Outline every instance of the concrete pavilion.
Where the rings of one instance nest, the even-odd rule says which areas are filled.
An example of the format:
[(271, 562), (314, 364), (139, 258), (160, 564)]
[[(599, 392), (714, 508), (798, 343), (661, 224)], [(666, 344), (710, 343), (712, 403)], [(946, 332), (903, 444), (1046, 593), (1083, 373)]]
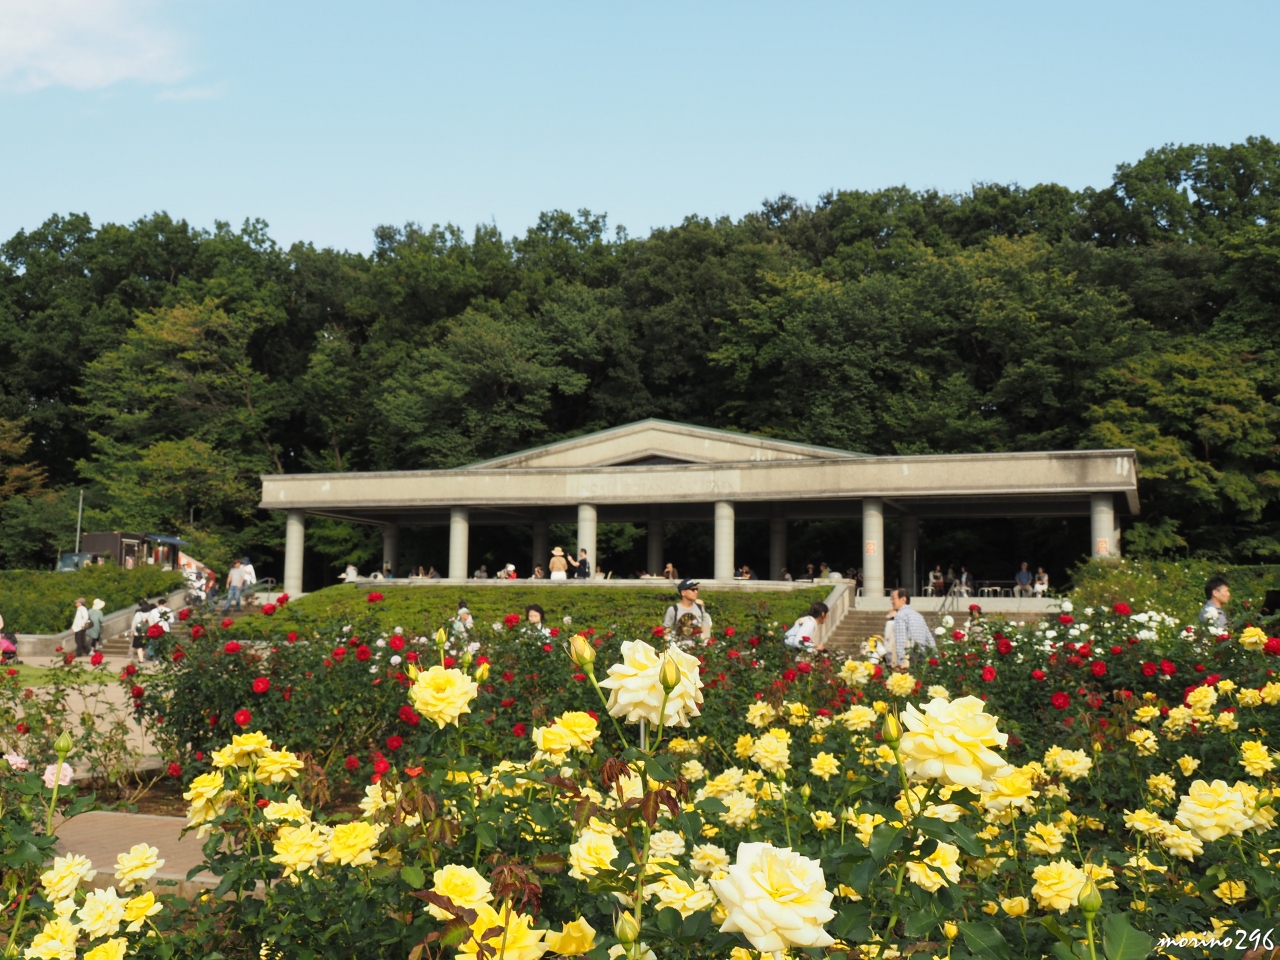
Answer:
[(472, 524), (529, 524), (534, 557), (545, 563), (550, 551), (548, 524), (577, 522), (578, 543), (595, 563), (598, 522), (634, 522), (648, 525), (648, 569), (663, 568), (663, 524), (668, 521), (714, 522), (714, 579), (733, 579), (735, 520), (770, 521), (770, 577), (777, 579), (785, 562), (788, 520), (862, 519), (864, 595), (884, 596), (884, 519), (901, 517), (902, 583), (912, 583), (920, 518), (1091, 517), (1091, 555), (1119, 556), (1119, 515), (1138, 513), (1136, 455), (1131, 449), (904, 456), (876, 456), (689, 425), (649, 419), (454, 469), (388, 472), (264, 475), (261, 508), (287, 511), (284, 590), (301, 593), (305, 524), (307, 514), (382, 526), (385, 561), (395, 564), (401, 525), (447, 525), (450, 532), (448, 579), (467, 578), (469, 529)]

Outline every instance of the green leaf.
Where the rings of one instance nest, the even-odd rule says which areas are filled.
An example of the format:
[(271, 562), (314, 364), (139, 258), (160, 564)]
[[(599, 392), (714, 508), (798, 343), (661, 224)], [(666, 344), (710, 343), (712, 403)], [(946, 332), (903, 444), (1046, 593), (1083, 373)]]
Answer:
[(987, 955), (1008, 956), (1008, 944), (999, 930), (989, 923), (983, 922), (959, 922), (959, 928), (970, 950), (981, 955)]
[(1051, 945), (1054, 956), (1060, 960), (1079, 960), (1069, 947), (1060, 942), (1055, 942)]
[(1132, 927), (1125, 915), (1117, 913), (1108, 916), (1103, 923), (1103, 947), (1107, 960), (1142, 960), (1150, 953), (1154, 941), (1152, 937)]
[(480, 822), (476, 824), (476, 832), (482, 846), (489, 847), (496, 847), (497, 843), (497, 833), (493, 824), (488, 822)]
[(1069, 948), (1073, 945), (1073, 940), (1062, 928), (1056, 919), (1050, 915), (1045, 915), (1037, 920), (1041, 925), (1061, 943), (1065, 945)]
[(904, 930), (906, 937), (915, 938), (921, 937), (925, 934), (937, 923), (937, 919), (933, 914), (925, 912), (917, 912), (909, 915), (905, 921)]
[(666, 906), (657, 913), (656, 922), (659, 929), (666, 937), (673, 939), (679, 936), (683, 921), (679, 911)]
[(974, 856), (981, 857), (985, 855), (985, 848), (971, 829), (965, 824), (959, 822), (949, 825), (952, 836), (957, 844), (966, 852)]
[(652, 779), (664, 782), (675, 780), (678, 775), (673, 769), (669, 758), (663, 754), (649, 759), (646, 763), (646, 773)]
[(879, 862), (883, 862), (892, 851), (900, 844), (903, 833), (903, 828), (892, 827), (887, 824), (880, 824), (873, 831), (869, 846), (872, 857)]
[(421, 889), (425, 887), (425, 876), (422, 869), (413, 865), (406, 865), (401, 868), (400, 872), (400, 876), (403, 881), (413, 889)]
[(873, 859), (867, 859), (853, 867), (849, 879), (849, 884), (861, 897), (866, 895), (877, 870), (878, 864)]

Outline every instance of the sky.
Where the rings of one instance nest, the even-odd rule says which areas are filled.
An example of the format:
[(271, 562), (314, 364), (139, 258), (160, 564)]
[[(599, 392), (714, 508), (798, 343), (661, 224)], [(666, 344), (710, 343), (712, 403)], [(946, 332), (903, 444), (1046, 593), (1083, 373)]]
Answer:
[(379, 224), (494, 223), (507, 235), (522, 234), (544, 210), (588, 208), (639, 237), (692, 215), (739, 217), (784, 192), (810, 204), (826, 191), (894, 186), (963, 192), (979, 181), (1106, 186), (1116, 166), (1165, 143), (1230, 143), (1258, 134), (1280, 139), (1279, 3), (1090, 2), (672, 3), (366, 3), (270, 0), (0, 0), (0, 238), (37, 226), (54, 213), (86, 213), (96, 222), (131, 222), (160, 209), (203, 228), (261, 217), (281, 245), (298, 241), (368, 252)]

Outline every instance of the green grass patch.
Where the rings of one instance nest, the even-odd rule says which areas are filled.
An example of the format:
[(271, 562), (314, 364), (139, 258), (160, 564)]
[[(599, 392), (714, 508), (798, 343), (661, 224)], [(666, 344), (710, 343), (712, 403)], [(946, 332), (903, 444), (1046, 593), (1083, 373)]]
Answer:
[(106, 613), (128, 607), (141, 598), (165, 595), (181, 588), (184, 583), (181, 573), (145, 565), (133, 570), (125, 570), (112, 563), (67, 573), (43, 571), (16, 570), (0, 571), (0, 614), (4, 619), (5, 630), (17, 633), (50, 634), (69, 629), (74, 615), (74, 600), (84, 596), (90, 605), (95, 598), (103, 599)]
[[(49, 685), (61, 671), (57, 667), (39, 667), (25, 664), (7, 664), (0, 672), (4, 674), (3, 679), (10, 680), (20, 687), (39, 687)], [(81, 673), (77, 682), (100, 684), (105, 684), (116, 679), (115, 674), (100, 671), (85, 671)], [(17, 670), (16, 675), (10, 676), (8, 670)]]
[[(536, 603), (544, 608), (548, 626), (565, 628), (564, 617), (570, 618), (572, 631), (594, 627), (598, 632), (613, 631), (643, 636), (661, 622), (667, 607), (679, 598), (669, 586), (650, 589), (600, 586), (397, 586), (389, 584), (378, 587), (343, 585), (329, 587), (292, 602), (272, 618), (252, 616), (236, 624), (256, 632), (268, 627), (272, 632), (310, 627), (317, 623), (356, 623), (375, 613), (379, 628), (388, 629), (398, 626), (416, 633), (432, 633), (453, 616), (461, 599), (466, 602), (478, 627), (485, 628), (513, 613), (523, 617), (526, 606)], [(831, 591), (829, 586), (792, 591), (709, 591), (701, 596), (718, 628), (733, 625), (737, 630), (750, 629), (757, 623), (771, 621), (790, 623)], [(385, 598), (377, 603), (369, 603), (368, 596), (377, 591)]]

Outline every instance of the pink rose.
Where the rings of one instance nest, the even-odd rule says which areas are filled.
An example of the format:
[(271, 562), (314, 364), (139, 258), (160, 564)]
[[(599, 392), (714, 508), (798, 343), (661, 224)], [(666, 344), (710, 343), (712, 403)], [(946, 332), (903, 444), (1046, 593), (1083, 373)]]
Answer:
[(71, 784), (74, 772), (70, 764), (63, 763), (59, 772), (58, 764), (50, 764), (46, 768), (42, 777), (46, 788), (52, 789), (56, 782), (61, 786), (67, 786)]
[(5, 753), (3, 758), (10, 766), (14, 772), (26, 772), (29, 768), (29, 764), (26, 758), (16, 753)]

